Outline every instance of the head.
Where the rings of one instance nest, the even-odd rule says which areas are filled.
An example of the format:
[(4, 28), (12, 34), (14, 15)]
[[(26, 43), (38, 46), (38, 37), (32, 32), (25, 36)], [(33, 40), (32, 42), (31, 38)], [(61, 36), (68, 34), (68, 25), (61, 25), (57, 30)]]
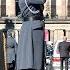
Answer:
[(7, 36), (11, 36), (12, 38), (13, 34), (13, 30), (11, 29), (10, 28), (7, 32)]
[(64, 41), (67, 41), (67, 37), (65, 35), (63, 38)]

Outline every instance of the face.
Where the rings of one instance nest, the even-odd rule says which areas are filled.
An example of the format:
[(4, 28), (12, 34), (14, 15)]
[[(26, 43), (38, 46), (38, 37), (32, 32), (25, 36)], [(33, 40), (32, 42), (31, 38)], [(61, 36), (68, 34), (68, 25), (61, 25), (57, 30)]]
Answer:
[(65, 35), (63, 39), (65, 42), (67, 39), (67, 37)]

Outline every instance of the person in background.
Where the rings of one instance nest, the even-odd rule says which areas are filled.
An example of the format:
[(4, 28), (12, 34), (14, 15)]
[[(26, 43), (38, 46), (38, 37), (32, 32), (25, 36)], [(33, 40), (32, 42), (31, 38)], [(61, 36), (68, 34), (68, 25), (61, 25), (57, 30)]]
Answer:
[(70, 42), (67, 42), (67, 38), (68, 37), (64, 36), (63, 41), (59, 43), (59, 47), (60, 57), (61, 63), (60, 67), (61, 65), (60, 69), (63, 70), (63, 63), (65, 60), (65, 70), (68, 70), (68, 61), (70, 48)]
[(7, 49), (7, 62), (8, 70), (14, 70), (15, 68), (15, 62), (16, 56), (15, 58), (16, 52), (16, 48), (17, 44), (13, 36), (13, 30), (12, 29), (8, 29), (7, 34), (7, 46), (6, 51)]
[(45, 1), (46, 0), (19, 0), (19, 6), (21, 11), (22, 21), (22, 27), (21, 27), (19, 39), (17, 53), (17, 70), (44, 70), (43, 61), (43, 54), (44, 42), (43, 44), (44, 40), (44, 36), (43, 33), (44, 33), (43, 29), (45, 29), (43, 27), (44, 25), (42, 21), (43, 19), (43, 13), (42, 15), (43, 9), (43, 5)]

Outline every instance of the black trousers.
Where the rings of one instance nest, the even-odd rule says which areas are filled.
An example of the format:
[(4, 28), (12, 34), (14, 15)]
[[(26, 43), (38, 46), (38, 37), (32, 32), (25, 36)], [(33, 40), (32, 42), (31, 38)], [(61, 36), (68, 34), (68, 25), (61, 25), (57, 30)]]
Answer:
[(12, 61), (12, 63), (8, 63), (8, 70), (15, 70), (15, 61)]
[(63, 57), (59, 58), (61, 59), (61, 64), (60, 69), (63, 70), (63, 63), (65, 60), (65, 70), (68, 70), (68, 57)]

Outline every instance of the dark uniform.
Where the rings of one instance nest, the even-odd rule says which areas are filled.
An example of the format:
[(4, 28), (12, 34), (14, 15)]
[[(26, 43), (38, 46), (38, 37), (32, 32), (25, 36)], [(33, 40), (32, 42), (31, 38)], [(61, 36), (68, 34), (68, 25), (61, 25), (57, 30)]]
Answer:
[(15, 68), (15, 60), (16, 50), (17, 44), (15, 40), (12, 35), (12, 31), (14, 30), (10, 29), (7, 31), (7, 58), (8, 70), (14, 70)]
[(65, 70), (68, 70), (68, 64), (69, 52), (70, 46), (70, 42), (62, 41), (64, 42), (60, 42), (59, 45), (60, 56), (61, 62), (61, 70), (63, 70), (63, 63), (65, 60)]
[(22, 26), (20, 32), (19, 40), (18, 44), (17, 57), (17, 70), (19, 70), (28, 69), (26, 70), (30, 69), (43, 70), (42, 65), (44, 64), (42, 63), (43, 57), (43, 22), (41, 21), (43, 18), (43, 16), (41, 12), (40, 11), (40, 4), (44, 5), (42, 4), (46, 1), (44, 0), (19, 0), (19, 6), (21, 11), (22, 17), (23, 22), (22, 20)]

